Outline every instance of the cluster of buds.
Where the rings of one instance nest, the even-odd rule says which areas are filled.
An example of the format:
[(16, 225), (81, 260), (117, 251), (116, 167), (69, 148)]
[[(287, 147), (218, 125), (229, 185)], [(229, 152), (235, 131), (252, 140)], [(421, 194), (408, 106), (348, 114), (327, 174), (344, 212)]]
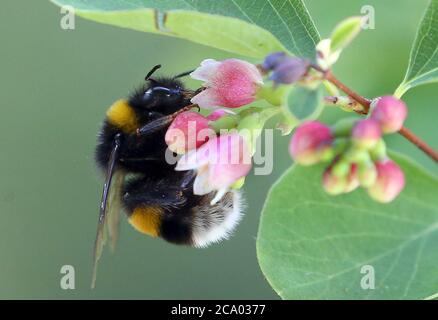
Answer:
[(369, 195), (377, 201), (385, 203), (390, 202), (396, 198), (403, 188), (405, 183), (404, 175), (399, 166), (388, 157), (382, 135), (396, 132), (400, 130), (407, 115), (407, 108), (403, 102), (391, 96), (384, 96), (373, 101), (370, 116), (363, 120), (351, 119), (345, 119), (340, 121), (332, 127), (327, 126), (317, 121), (307, 122), (298, 127), (290, 143), (290, 154), (297, 163), (304, 165), (312, 165), (320, 162), (329, 164), (323, 175), (323, 186), (327, 193), (334, 195), (351, 192), (360, 186), (367, 189)]

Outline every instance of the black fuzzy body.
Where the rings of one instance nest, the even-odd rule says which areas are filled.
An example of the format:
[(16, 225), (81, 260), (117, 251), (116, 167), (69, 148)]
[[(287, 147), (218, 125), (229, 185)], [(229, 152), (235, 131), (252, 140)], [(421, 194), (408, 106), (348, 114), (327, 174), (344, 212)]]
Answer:
[[(134, 133), (128, 134), (105, 119), (101, 130), (99, 134), (98, 143), (96, 148), (95, 157), (97, 163), (102, 169), (106, 168), (113, 145), (114, 137), (120, 133), (122, 143), (120, 159), (118, 166), (128, 172), (132, 172), (161, 175), (162, 171), (173, 171), (174, 166), (167, 163), (165, 157), (165, 153), (167, 146), (164, 138), (167, 128), (158, 131), (146, 136), (139, 136)], [(154, 81), (151, 85), (142, 87), (133, 93), (128, 100), (128, 103), (134, 110), (140, 126), (145, 125), (149, 122), (163, 116), (168, 116), (190, 104), (190, 100), (183, 97), (183, 95), (169, 101), (157, 98), (157, 101), (149, 102), (144, 102), (143, 97), (144, 93), (149, 89), (159, 85), (168, 88), (178, 88), (183, 92), (184, 88), (181, 82), (165, 78)]]
[[(116, 165), (116, 170), (122, 170), (127, 174), (135, 174), (124, 183), (122, 198), (128, 218), (136, 208), (145, 207), (160, 207), (163, 211), (159, 233), (162, 238), (173, 243), (191, 245), (191, 226), (192, 218), (190, 210), (203, 198), (193, 194), (193, 172), (179, 172), (174, 170), (175, 165), (167, 163), (165, 156), (167, 146), (165, 142), (165, 135), (167, 127), (144, 136), (140, 136), (135, 133), (128, 133), (105, 119), (99, 135), (95, 153), (96, 164), (105, 172), (116, 135), (120, 136), (121, 145), (119, 159)], [(148, 89), (158, 86), (177, 89), (183, 92), (185, 87), (178, 81), (164, 78), (156, 80), (134, 92), (128, 99), (128, 104), (134, 111), (140, 127), (158, 118), (170, 115), (190, 104), (190, 100), (183, 97), (183, 95), (174, 97), (170, 101), (158, 98), (153, 101), (145, 102), (143, 98)]]
[(124, 191), (123, 200), (128, 213), (132, 212), (139, 207), (160, 207), (163, 211), (159, 233), (162, 238), (172, 243), (181, 244), (192, 245), (191, 234), (193, 218), (191, 209), (197, 205), (202, 197), (193, 194), (193, 183), (191, 178), (192, 172), (172, 172), (174, 173), (155, 178), (149, 176), (145, 176), (128, 181), (125, 186)]
[[(216, 205), (211, 205), (214, 194), (200, 196), (193, 194), (193, 186), (195, 175), (195, 171), (175, 171), (175, 164), (169, 164), (165, 158), (167, 147), (165, 140), (166, 127), (141, 136), (135, 131), (126, 131), (106, 119), (99, 134), (98, 143), (96, 147), (95, 158), (98, 165), (104, 172), (107, 168), (116, 136), (120, 146), (118, 158), (115, 164), (115, 170), (120, 170), (128, 176), (121, 188), (123, 202), (128, 218), (132, 217), (135, 210), (159, 210), (160, 220), (158, 235), (169, 242), (202, 247), (210, 243), (226, 237), (232, 228), (226, 223), (227, 216), (238, 214), (239, 208), (233, 208), (239, 201), (236, 192), (228, 192)], [(134, 111), (136, 122), (141, 127), (155, 121), (169, 116), (191, 104), (190, 99), (194, 92), (186, 91), (179, 81), (165, 78), (151, 81), (149, 85), (138, 89), (127, 101), (127, 105)], [(202, 235), (208, 235), (209, 231), (213, 231), (226, 224), (224, 234), (210, 241), (203, 242)], [(152, 96), (147, 93), (151, 91), (155, 93), (160, 88), (173, 91), (171, 96), (164, 95)]]
[(127, 172), (134, 173), (140, 173), (160, 176), (165, 171), (173, 171), (174, 166), (167, 163), (165, 157), (165, 153), (167, 146), (164, 139), (166, 130), (161, 130), (147, 137), (140, 137), (135, 134), (129, 134), (125, 133), (115, 126), (105, 120), (99, 135), (99, 141), (96, 148), (95, 157), (97, 163), (102, 169), (106, 168), (113, 145), (114, 138), (117, 134), (121, 134), (121, 138), (122, 144), (120, 154), (120, 159), (117, 166)]

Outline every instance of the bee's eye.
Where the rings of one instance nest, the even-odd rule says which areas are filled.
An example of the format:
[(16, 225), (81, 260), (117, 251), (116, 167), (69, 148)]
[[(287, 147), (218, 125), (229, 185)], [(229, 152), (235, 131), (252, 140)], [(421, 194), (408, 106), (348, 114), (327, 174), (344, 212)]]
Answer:
[(145, 91), (144, 96), (143, 95), (144, 100), (147, 100), (151, 98), (153, 90), (152, 92), (152, 89), (147, 89), (149, 90)]
[(144, 94), (144, 98), (146, 99), (150, 98), (154, 96), (169, 97), (177, 95), (180, 93), (180, 89), (172, 89), (160, 86), (159, 86), (148, 89)]

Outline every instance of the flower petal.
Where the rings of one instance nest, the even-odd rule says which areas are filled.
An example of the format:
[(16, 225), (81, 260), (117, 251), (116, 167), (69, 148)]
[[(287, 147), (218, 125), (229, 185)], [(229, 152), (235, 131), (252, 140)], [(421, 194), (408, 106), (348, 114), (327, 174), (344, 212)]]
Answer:
[(201, 165), (197, 162), (197, 157), (196, 150), (191, 150), (182, 156), (178, 161), (175, 168), (176, 171), (184, 171), (196, 169)]
[(246, 61), (238, 59), (227, 59), (222, 62), (219, 69), (218, 68), (218, 73), (217, 77), (223, 77), (227, 78), (232, 77), (236, 77), (240, 79), (238, 80), (250, 82), (262, 85), (263, 83), (263, 78), (260, 72), (255, 65)]
[(213, 137), (197, 149), (191, 150), (189, 151), (180, 158), (175, 168), (176, 171), (183, 171), (197, 169), (209, 163), (212, 157), (215, 157), (215, 153), (217, 152), (216, 143), (217, 137)]
[(215, 77), (211, 80), (212, 82), (211, 87), (215, 88), (215, 94), (220, 100), (220, 105), (231, 108), (239, 107), (253, 102), (259, 85), (263, 83), (262, 76), (256, 67), (248, 62), (236, 59), (229, 59), (222, 62), (218, 69)]
[(235, 133), (233, 134), (227, 134), (212, 138), (196, 150), (190, 151), (181, 157), (177, 164), (175, 170), (197, 170), (197, 176), (194, 183), (194, 193), (198, 195), (206, 194), (216, 190), (220, 191), (213, 200), (218, 201), (235, 182), (248, 174), (252, 166), (250, 154), (244, 139), (241, 135)]
[(198, 148), (208, 140), (210, 135), (214, 135), (213, 129), (211, 132), (206, 131), (209, 129), (208, 122), (209, 124), (209, 119), (196, 112), (187, 111), (182, 113), (177, 116), (169, 127), (165, 135), (165, 140), (170, 150), (178, 154), (183, 154), (190, 150)]
[(222, 101), (213, 88), (209, 88), (204, 90), (191, 99), (192, 104), (197, 104), (197, 105), (202, 108), (214, 108), (221, 105)]
[(195, 195), (204, 195), (214, 191), (214, 187), (210, 184), (209, 179), (208, 168), (205, 166), (199, 169), (196, 176), (193, 187), (193, 191)]
[(214, 186), (215, 189), (227, 188), (240, 178), (247, 175), (251, 169), (252, 166), (248, 148), (243, 137), (237, 134), (228, 134), (218, 137), (218, 150), (215, 155), (215, 160), (211, 155), (209, 166), (210, 183)]
[(215, 75), (219, 66), (220, 66), (221, 62), (219, 62), (213, 59), (206, 59), (201, 62), (201, 66), (191, 73), (190, 76), (194, 79), (204, 81), (208, 84), (210, 81)]

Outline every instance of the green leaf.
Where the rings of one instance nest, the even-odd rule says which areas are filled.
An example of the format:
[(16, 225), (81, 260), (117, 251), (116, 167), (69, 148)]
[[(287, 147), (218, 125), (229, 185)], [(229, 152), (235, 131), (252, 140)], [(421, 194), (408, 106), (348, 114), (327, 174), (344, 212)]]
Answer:
[[(397, 200), (389, 204), (383, 205), (372, 201), (362, 189), (347, 195), (332, 197), (326, 194), (321, 187), (322, 167), (307, 167), (295, 166), (286, 172), (272, 188), (264, 208), (257, 241), (257, 250), (259, 262), (264, 274), (277, 293), (284, 299), (421, 299), (433, 297), (438, 291), (438, 197), (438, 179), (430, 175), (406, 158), (392, 155), (405, 172), (407, 185)], [(374, 267), (375, 289), (362, 290), (361, 281), (366, 274), (360, 272), (365, 265)]]
[(310, 120), (316, 119), (321, 113), (324, 105), (323, 102), (323, 93), (322, 86), (318, 86), (317, 88), (311, 88), (300, 86), (295, 86), (290, 89), (290, 91), (286, 94), (285, 99), (284, 106), (291, 116), (301, 121)]
[(233, 0), (220, 2), (216, 0), (139, 0), (135, 1), (127, 0), (97, 0), (93, 1), (81, 0), (52, 0), (55, 4), (73, 6), (77, 15), (99, 22), (146, 32), (158, 33), (164, 35), (179, 37), (206, 45), (251, 57), (262, 58), (273, 51), (288, 51), (299, 56), (314, 58), (314, 48), (319, 39), (318, 33), (302, 0)]
[(419, 27), (414, 45), (411, 52), (409, 66), (407, 72), (403, 81), (397, 89), (394, 96), (400, 97), (407, 91), (412, 88), (423, 84), (437, 82), (438, 80), (438, 0), (431, 0), (429, 5)]
[(331, 52), (334, 52), (338, 50), (341, 50), (347, 47), (361, 31), (364, 20), (364, 18), (360, 16), (356, 17), (351, 17), (344, 20), (336, 26), (331, 36)]

